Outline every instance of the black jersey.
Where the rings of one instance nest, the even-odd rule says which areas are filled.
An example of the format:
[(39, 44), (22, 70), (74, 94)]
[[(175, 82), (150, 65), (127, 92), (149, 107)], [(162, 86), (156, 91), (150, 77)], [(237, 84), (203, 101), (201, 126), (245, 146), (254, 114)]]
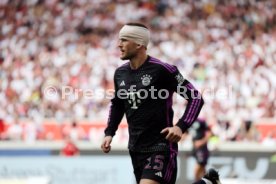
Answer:
[(209, 128), (207, 125), (206, 121), (204, 120), (197, 119), (193, 124), (189, 130), (190, 134), (191, 133), (193, 141), (203, 139), (205, 135), (207, 130), (208, 132)]
[(105, 130), (105, 136), (109, 135), (114, 136), (120, 122), (125, 113), (129, 129), (129, 141), (128, 148), (133, 151), (154, 150), (165, 147), (177, 150), (177, 143), (170, 143), (166, 140), (164, 135), (160, 134), (162, 129), (173, 126), (172, 96), (174, 92), (178, 92), (188, 101), (186, 109), (183, 115), (180, 119), (177, 124), (183, 132), (186, 131), (197, 117), (203, 105), (203, 100), (198, 92), (189, 81), (184, 79), (176, 67), (163, 62), (155, 58), (149, 56), (145, 62), (136, 70), (131, 69), (129, 62), (123, 65), (116, 70), (114, 75), (115, 97), (111, 100), (111, 104), (107, 128)]

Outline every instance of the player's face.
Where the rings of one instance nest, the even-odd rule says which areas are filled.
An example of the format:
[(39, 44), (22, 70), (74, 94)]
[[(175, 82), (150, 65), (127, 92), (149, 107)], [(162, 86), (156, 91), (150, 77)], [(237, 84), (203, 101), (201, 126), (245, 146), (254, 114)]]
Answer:
[(137, 44), (135, 42), (125, 39), (120, 39), (118, 44), (118, 48), (119, 47), (121, 52), (120, 54), (120, 58), (123, 60), (129, 60), (136, 56), (137, 52)]

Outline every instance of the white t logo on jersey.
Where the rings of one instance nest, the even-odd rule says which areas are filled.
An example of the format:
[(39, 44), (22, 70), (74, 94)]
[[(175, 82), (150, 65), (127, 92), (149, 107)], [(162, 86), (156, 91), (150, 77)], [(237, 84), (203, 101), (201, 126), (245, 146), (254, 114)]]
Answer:
[(138, 97), (138, 96), (137, 92), (131, 92), (127, 94), (128, 96), (128, 100), (129, 104), (133, 105), (131, 107), (131, 109), (138, 109), (138, 103), (141, 103), (141, 101)]

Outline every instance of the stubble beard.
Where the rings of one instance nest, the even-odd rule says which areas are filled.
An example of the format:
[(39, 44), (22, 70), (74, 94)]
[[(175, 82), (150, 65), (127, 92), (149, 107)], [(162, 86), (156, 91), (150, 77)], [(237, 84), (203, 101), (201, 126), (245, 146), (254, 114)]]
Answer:
[(126, 54), (128, 55), (121, 56), (121, 60), (130, 60), (135, 56), (132, 54)]

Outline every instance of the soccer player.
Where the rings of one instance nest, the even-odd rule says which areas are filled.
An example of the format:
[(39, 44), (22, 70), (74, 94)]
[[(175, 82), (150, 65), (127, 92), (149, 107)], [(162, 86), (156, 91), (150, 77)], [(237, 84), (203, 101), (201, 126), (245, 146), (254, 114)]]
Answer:
[(190, 133), (192, 137), (193, 147), (193, 155), (196, 160), (197, 163), (194, 171), (195, 175), (195, 180), (197, 181), (201, 179), (204, 175), (206, 171), (205, 169), (209, 156), (209, 152), (207, 144), (209, 139), (212, 135), (212, 133), (205, 120), (201, 119), (197, 119), (193, 124), (189, 130), (189, 134)]
[[(151, 34), (145, 25), (137, 23), (128, 23), (122, 27), (119, 33), (119, 41), (118, 46), (121, 52), (120, 59), (130, 61), (117, 68), (114, 75), (115, 97), (111, 100), (111, 104), (107, 127), (105, 130), (105, 136), (101, 146), (103, 152), (108, 153), (111, 149), (111, 145), (112, 139), (124, 114), (126, 114), (129, 130), (129, 140), (128, 147), (132, 162), (135, 176), (137, 183), (142, 184), (174, 184), (176, 179), (177, 169), (177, 159), (178, 147), (177, 143), (181, 138), (182, 134), (189, 128), (196, 119), (202, 107), (204, 102), (199, 92), (188, 80), (183, 78), (176, 66), (165, 63), (154, 57), (147, 55), (147, 48)], [(172, 96), (175, 91), (187, 100), (187, 105), (182, 117), (178, 121), (174, 126), (173, 121)]]

